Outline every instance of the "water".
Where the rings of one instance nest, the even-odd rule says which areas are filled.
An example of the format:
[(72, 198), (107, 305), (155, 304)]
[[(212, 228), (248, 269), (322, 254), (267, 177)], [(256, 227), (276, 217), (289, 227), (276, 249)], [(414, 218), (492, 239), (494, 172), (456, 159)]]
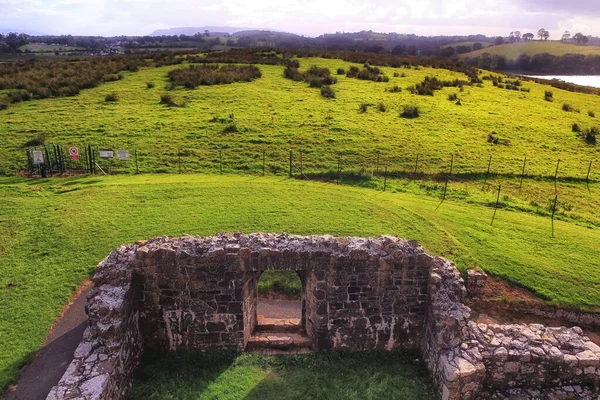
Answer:
[(598, 88), (600, 88), (600, 75), (525, 75), (534, 78), (548, 79), (549, 80), (556, 79), (580, 85), (588, 86)]

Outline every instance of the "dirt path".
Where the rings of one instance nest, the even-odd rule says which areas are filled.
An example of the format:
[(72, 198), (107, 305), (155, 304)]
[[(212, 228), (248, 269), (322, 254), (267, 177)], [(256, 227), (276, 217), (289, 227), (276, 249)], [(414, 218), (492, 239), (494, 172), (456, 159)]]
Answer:
[(260, 298), (258, 300), (258, 309), (257, 314), (267, 318), (282, 319), (301, 318), (302, 308), (302, 302), (298, 300), (275, 300)]
[(52, 387), (57, 384), (71, 362), (75, 350), (81, 340), (84, 331), (87, 325), (87, 315), (85, 311), (86, 298), (90, 288), (85, 288), (72, 302), (55, 324), (42, 347), (38, 350), (32, 363), (23, 368), (16, 383), (9, 387), (5, 396), (4, 400), (44, 400)]

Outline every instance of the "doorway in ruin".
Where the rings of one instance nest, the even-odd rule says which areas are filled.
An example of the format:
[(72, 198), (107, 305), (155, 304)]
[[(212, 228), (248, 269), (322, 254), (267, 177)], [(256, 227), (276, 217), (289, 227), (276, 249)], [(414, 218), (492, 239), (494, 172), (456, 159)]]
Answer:
[(312, 342), (309, 338), (306, 331), (306, 308), (305, 279), (303, 271), (285, 270), (268, 270), (263, 272), (255, 273), (253, 279), (248, 280), (248, 286), (245, 291), (247, 305), (244, 311), (248, 335), (246, 339), (246, 350), (259, 353), (273, 354), (290, 353), (295, 354), (307, 352), (312, 346)]

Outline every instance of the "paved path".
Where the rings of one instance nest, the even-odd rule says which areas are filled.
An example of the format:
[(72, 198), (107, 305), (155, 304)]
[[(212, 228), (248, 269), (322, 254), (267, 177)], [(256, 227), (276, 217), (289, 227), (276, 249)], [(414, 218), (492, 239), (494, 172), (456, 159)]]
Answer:
[(258, 309), (257, 314), (267, 318), (285, 319), (294, 318), (301, 318), (302, 308), (302, 302), (298, 300), (270, 300), (259, 298), (258, 301)]
[(87, 295), (90, 289), (84, 289), (55, 324), (46, 341), (38, 351), (32, 363), (23, 368), (16, 384), (7, 390), (5, 400), (44, 400), (51, 388), (57, 384), (71, 362), (75, 350), (81, 340), (84, 331), (87, 325), (87, 316), (85, 312), (85, 307)]

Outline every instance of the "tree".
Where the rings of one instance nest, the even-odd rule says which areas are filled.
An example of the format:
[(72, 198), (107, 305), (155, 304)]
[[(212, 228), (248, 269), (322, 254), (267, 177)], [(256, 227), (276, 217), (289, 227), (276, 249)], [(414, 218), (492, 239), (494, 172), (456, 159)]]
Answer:
[(209, 30), (205, 30), (204, 32), (204, 36), (209, 37), (210, 35), (210, 34)]
[(480, 42), (477, 42), (473, 44), (473, 50), (475, 51), (479, 50), (484, 47), (483, 46)]
[(525, 34), (524, 33), (522, 37), (525, 41), (532, 40), (533, 40), (534, 36), (534, 34), (532, 33), (526, 33)]
[(513, 34), (514, 32), (514, 37), (517, 42), (521, 40), (521, 32), (519, 31), (514, 31)]
[(571, 36), (570, 32), (568, 30), (563, 33), (561, 41), (562, 40), (564, 42), (568, 41)]
[(494, 41), (495, 46), (496, 45), (500, 45), (504, 44), (504, 40), (501, 36), (497, 37)]
[(548, 31), (543, 28), (542, 28), (538, 30), (537, 34), (541, 41), (542, 40), (546, 40), (548, 39), (550, 35)]
[(589, 38), (581, 33), (582, 32), (577, 32), (573, 37), (577, 44), (587, 44), (589, 40)]

